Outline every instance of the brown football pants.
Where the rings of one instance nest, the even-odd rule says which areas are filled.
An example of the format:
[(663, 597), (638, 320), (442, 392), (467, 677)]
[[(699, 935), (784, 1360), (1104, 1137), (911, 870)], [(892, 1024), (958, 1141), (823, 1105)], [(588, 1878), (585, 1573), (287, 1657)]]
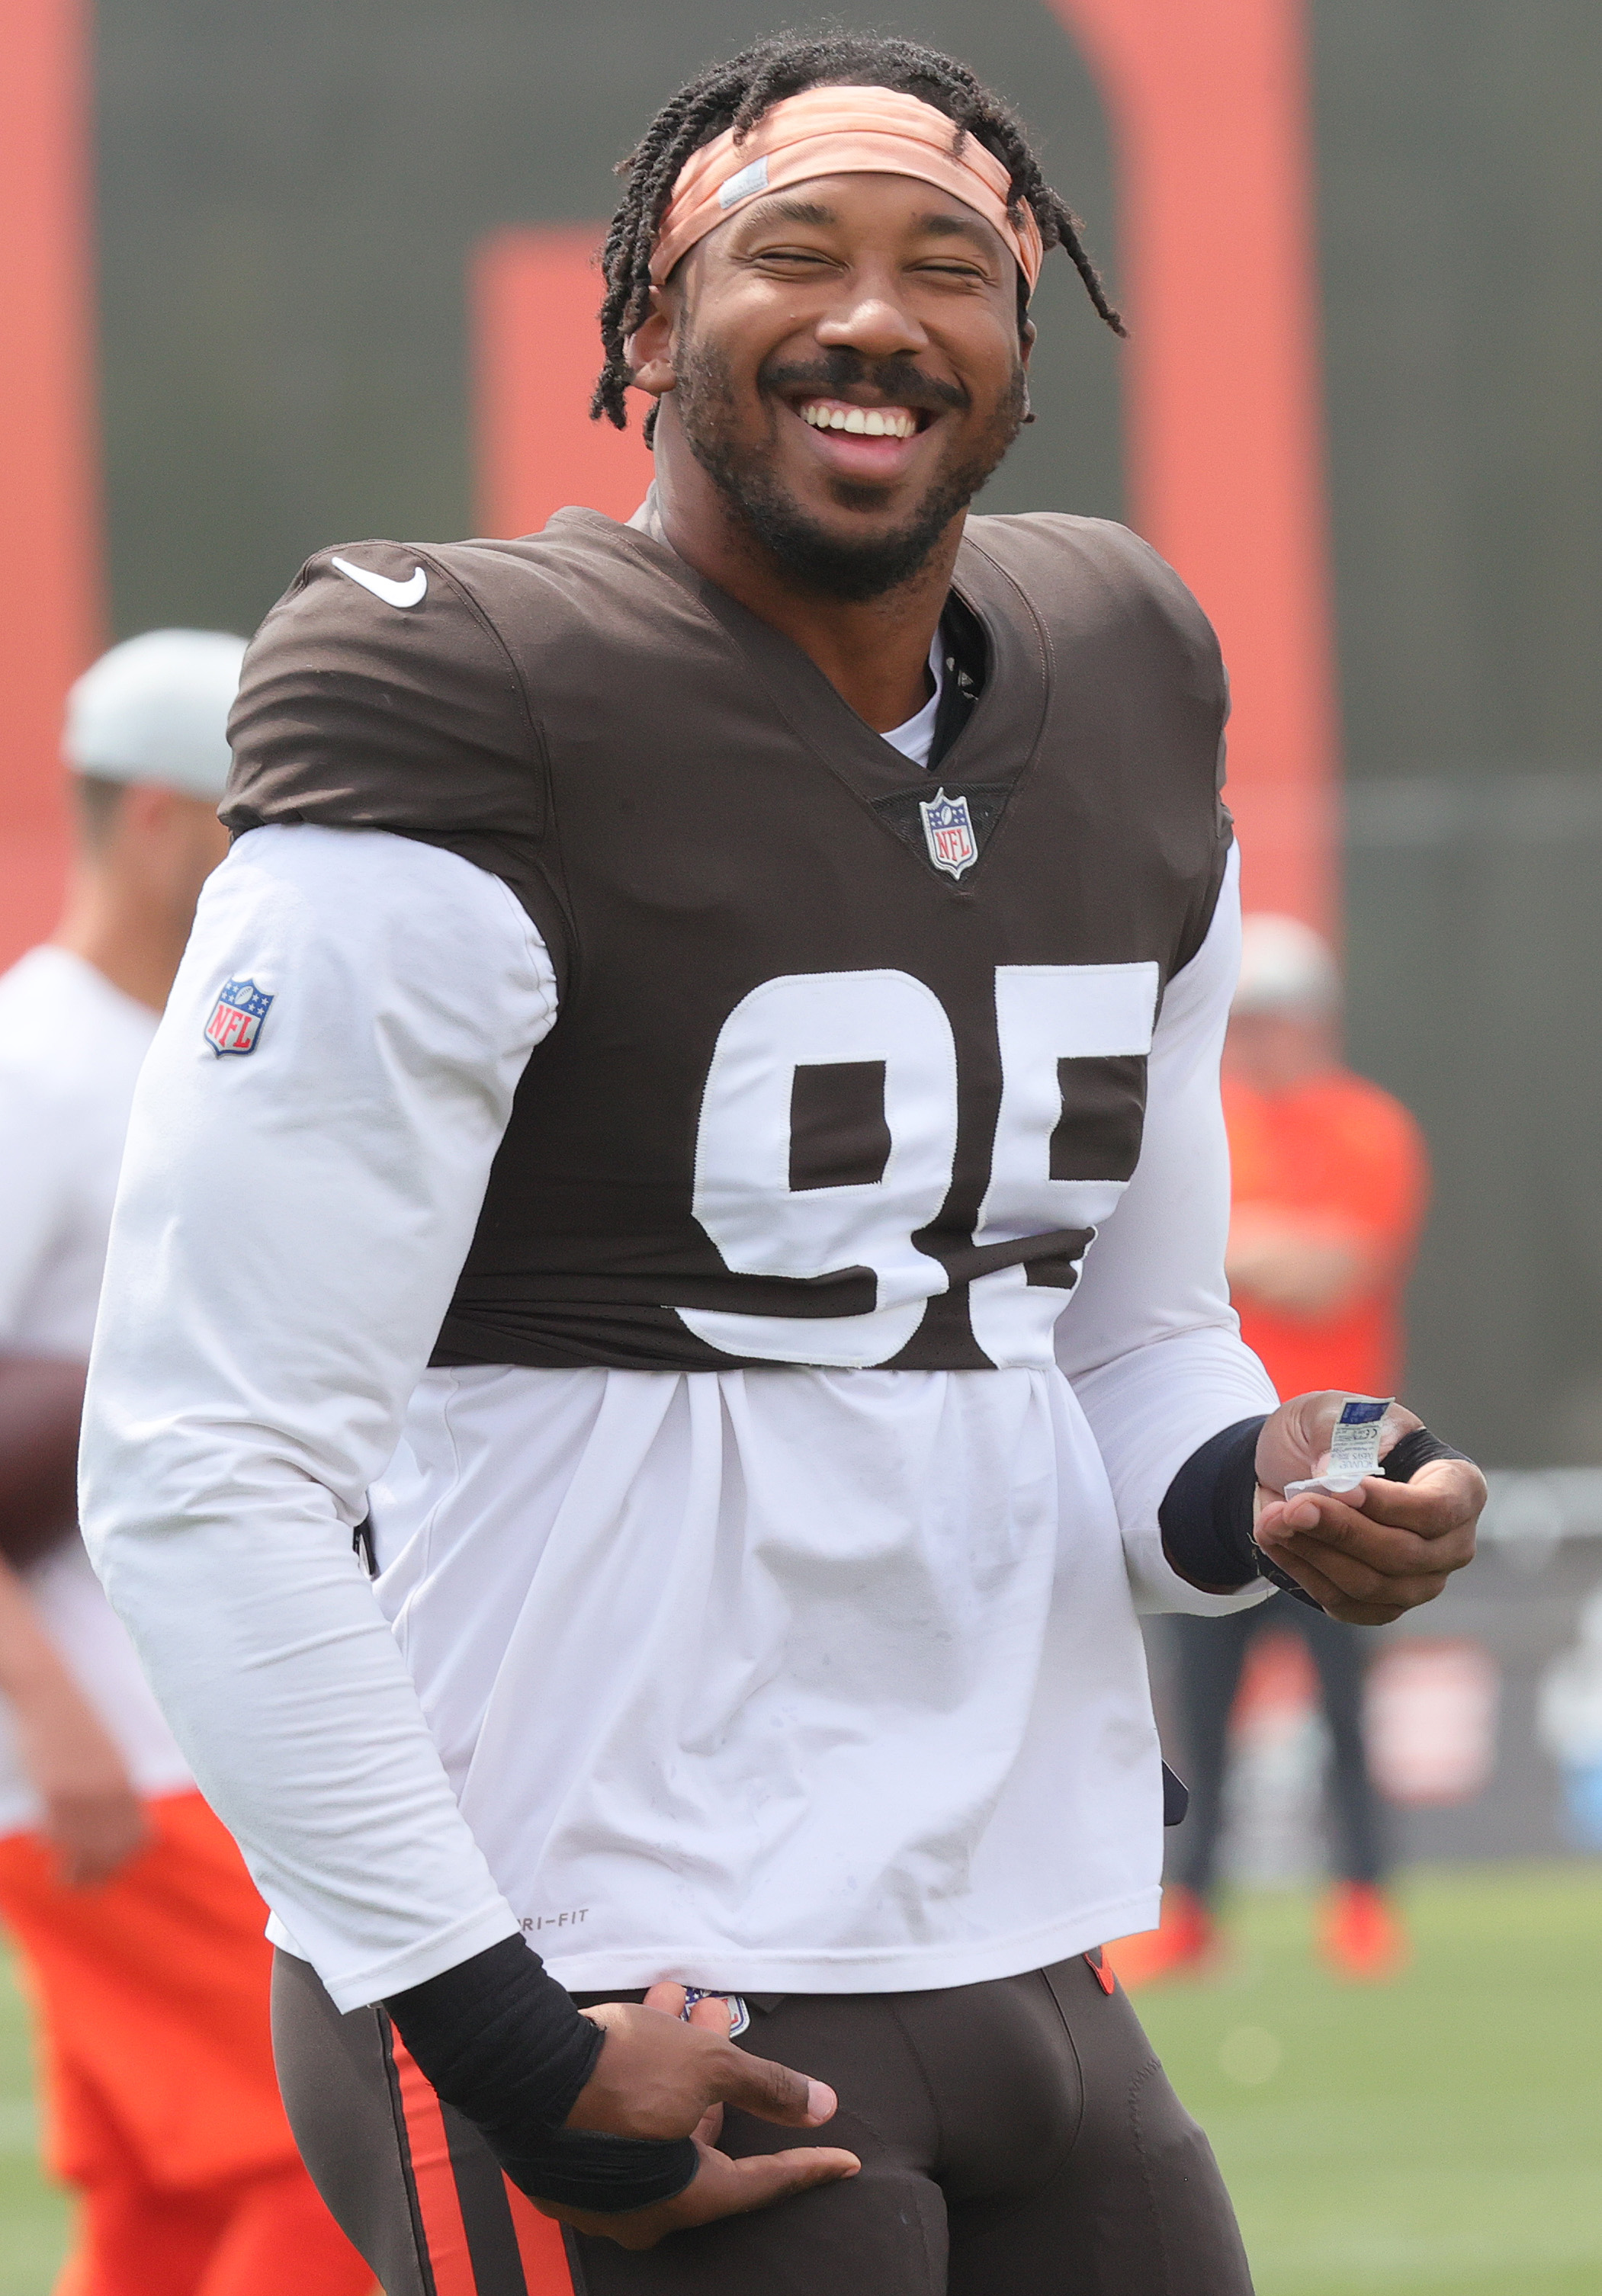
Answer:
[(1233, 2211), (1207, 2140), (1177, 2100), (1121, 1988), (1107, 1994), (1090, 1956), (997, 1982), (938, 1991), (870, 1996), (786, 1996), (758, 2007), (743, 2046), (829, 2081), (842, 2100), (837, 2119), (819, 2132), (790, 2131), (729, 2111), (722, 2145), (737, 2155), (813, 2141), (847, 2146), (862, 2158), (862, 2174), (760, 2211), (673, 2236), (642, 2255), (595, 2237), (564, 2235), (507, 2184), (474, 2130), (429, 2090), (381, 2009), (339, 2015), (308, 1965), (280, 1954), (275, 1988), (275, 2037), (289, 2119), (325, 2201), (392, 2296), (1251, 2296), (1251, 2278)]

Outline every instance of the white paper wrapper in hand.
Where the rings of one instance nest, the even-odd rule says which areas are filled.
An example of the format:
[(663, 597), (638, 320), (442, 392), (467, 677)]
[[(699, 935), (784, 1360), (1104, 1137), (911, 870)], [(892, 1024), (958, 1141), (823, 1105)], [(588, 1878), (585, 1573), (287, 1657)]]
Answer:
[(1366, 1476), (1378, 1472), (1382, 1423), (1394, 1398), (1350, 1397), (1343, 1405), (1332, 1435), (1327, 1464), (1321, 1475), (1286, 1484), (1284, 1496), (1287, 1502), (1305, 1494), (1342, 1495), (1355, 1488)]

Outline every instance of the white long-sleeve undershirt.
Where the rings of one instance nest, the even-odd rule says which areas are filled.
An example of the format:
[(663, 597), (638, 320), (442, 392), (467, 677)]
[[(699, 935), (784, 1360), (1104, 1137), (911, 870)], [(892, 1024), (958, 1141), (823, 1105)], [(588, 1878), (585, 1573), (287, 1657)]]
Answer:
[[(573, 1986), (626, 1986), (663, 1974), (752, 1990), (844, 1990), (962, 1983), (1048, 1961), (1154, 1917), (1160, 1859), (1157, 1759), (1134, 1608), (1236, 1608), (1187, 1587), (1162, 1560), (1155, 1509), (1174, 1471), (1206, 1436), (1274, 1399), (1236, 1330), (1220, 1274), (1228, 1187), (1215, 1067), (1233, 976), (1233, 884), (1204, 948), (1170, 988), (1154, 1040), (1142, 1162), (1058, 1327), (1065, 1381), (1054, 1373), (425, 1371), (524, 1064), (556, 1015), (551, 965), (529, 919), (500, 882), (447, 852), (378, 832), (286, 826), (251, 832), (212, 880), (136, 1103), (86, 1403), (83, 1506), (90, 1548), (201, 1785), (237, 1836), (279, 1926), (347, 2009), (418, 1982), (522, 1927)], [(274, 997), (253, 1054), (218, 1058), (201, 1033), (221, 981), (243, 975)], [(350, 1549), (370, 1494), (382, 1572), (374, 1587)]]

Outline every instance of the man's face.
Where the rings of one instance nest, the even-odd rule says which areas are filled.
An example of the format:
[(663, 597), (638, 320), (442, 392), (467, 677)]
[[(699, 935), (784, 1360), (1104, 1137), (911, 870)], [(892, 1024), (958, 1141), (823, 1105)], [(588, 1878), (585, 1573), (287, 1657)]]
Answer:
[(182, 935), (188, 932), (202, 884), (226, 855), (229, 836), (218, 819), (215, 800), (187, 795), (163, 784), (139, 783), (125, 787), (112, 833), (103, 849), (102, 859), (152, 918), (161, 917)]
[(794, 580), (842, 598), (873, 597), (908, 578), (1001, 460), (1023, 419), (1026, 343), (1019, 337), (1016, 262), (993, 228), (963, 202), (910, 177), (856, 174), (819, 178), (752, 204), (693, 250), (669, 291), (675, 320), (672, 361), (678, 382), (664, 407), (730, 506)]

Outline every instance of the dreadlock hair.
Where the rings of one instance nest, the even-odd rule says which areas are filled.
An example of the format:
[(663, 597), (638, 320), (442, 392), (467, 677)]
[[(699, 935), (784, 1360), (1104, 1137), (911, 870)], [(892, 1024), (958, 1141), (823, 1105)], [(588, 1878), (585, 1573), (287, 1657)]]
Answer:
[[(954, 121), (953, 151), (971, 134), (1010, 170), (1009, 210), (1016, 221), (1027, 206), (1039, 226), (1045, 247), (1062, 246), (1073, 262), (1099, 316), (1120, 337), (1127, 331), (1081, 242), (1081, 222), (1047, 184), (1015, 113), (965, 66), (938, 52), (899, 38), (839, 32), (776, 35), (709, 70), (663, 104), (637, 145), (618, 166), (628, 186), (611, 224), (601, 259), (608, 291), (599, 316), (605, 361), (592, 398), (590, 415), (627, 428), (626, 392), (630, 378), (623, 346), (649, 313), (651, 254), (678, 176), (692, 153), (729, 128), (742, 141), (776, 102), (818, 86), (875, 86), (915, 95)], [(1028, 288), (1019, 276), (1020, 325), (1026, 316)], [(644, 428), (647, 446), (654, 428), (654, 406)]]

